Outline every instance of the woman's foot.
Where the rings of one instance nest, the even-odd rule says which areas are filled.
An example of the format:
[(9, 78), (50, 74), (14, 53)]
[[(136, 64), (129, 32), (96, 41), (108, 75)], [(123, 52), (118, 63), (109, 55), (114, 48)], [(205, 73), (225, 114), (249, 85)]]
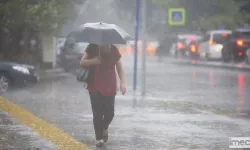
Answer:
[(104, 129), (103, 134), (103, 139), (105, 143), (108, 141), (108, 129)]
[(102, 148), (104, 145), (104, 141), (102, 140), (97, 140), (96, 143), (96, 147), (98, 148)]

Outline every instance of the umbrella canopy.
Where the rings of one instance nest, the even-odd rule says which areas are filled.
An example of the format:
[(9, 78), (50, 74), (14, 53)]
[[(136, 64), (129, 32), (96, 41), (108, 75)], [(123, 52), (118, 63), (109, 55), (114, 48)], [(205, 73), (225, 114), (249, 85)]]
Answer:
[(89, 43), (102, 45), (103, 44), (125, 44), (128, 42), (126, 41), (132, 40), (131, 36), (125, 31), (121, 28), (114, 24), (110, 24), (98, 22), (96, 23), (87, 23), (81, 26), (79, 30), (72, 32), (73, 37), (74, 37), (77, 42), (84, 42)]

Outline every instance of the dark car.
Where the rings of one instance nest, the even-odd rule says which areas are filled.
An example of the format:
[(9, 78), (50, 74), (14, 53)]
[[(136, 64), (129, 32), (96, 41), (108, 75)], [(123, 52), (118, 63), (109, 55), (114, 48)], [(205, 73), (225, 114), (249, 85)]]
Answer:
[(171, 46), (176, 40), (176, 36), (170, 35), (166, 36), (165, 35), (164, 39), (159, 42), (159, 46), (157, 47), (156, 54), (158, 57), (164, 56), (168, 56), (170, 53), (169, 54), (171, 47)]
[(77, 71), (80, 67), (80, 60), (82, 57), (84, 52), (88, 45), (88, 43), (78, 43), (73, 40), (74, 39), (68, 38), (67, 38), (63, 47), (61, 48), (61, 52), (59, 56), (59, 62), (58, 62), (60, 66), (61, 67), (67, 72), (71, 73), (75, 75)]
[(226, 38), (224, 44), (223, 42), (222, 57), (224, 62), (233, 61), (239, 62), (240, 61), (244, 61), (247, 57), (247, 51), (250, 44), (250, 30), (248, 29), (236, 29), (233, 33)]
[(196, 59), (194, 60), (199, 59), (200, 55), (200, 53), (198, 43), (200, 41), (193, 40), (188, 43), (187, 44), (188, 56), (192, 59)]
[[(198, 51), (196, 51), (198, 46), (197, 47), (196, 42), (198, 42), (202, 37), (198, 35), (194, 34), (179, 34), (177, 37), (176, 42), (172, 44), (174, 45), (174, 46), (172, 50), (174, 52), (174, 56), (177, 57), (180, 55), (185, 57), (186, 56), (188, 55), (186, 54), (192, 54), (192, 58), (194, 56), (199, 56), (197, 55), (196, 55)], [(195, 52), (194, 49), (194, 48), (195, 48)], [(195, 45), (194, 44), (195, 41)], [(192, 47), (194, 46), (196, 47)]]
[(11, 86), (18, 85), (36, 84), (39, 80), (35, 67), (33, 66), (26, 65), (13, 62), (5, 60), (0, 60), (0, 92), (4, 92), (8, 90)]

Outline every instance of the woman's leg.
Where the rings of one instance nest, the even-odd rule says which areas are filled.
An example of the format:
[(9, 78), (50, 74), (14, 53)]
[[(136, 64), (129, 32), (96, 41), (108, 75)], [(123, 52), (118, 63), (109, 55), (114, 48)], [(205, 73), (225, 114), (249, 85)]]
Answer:
[(115, 96), (104, 96), (103, 98), (104, 104), (103, 102), (104, 108), (104, 115), (103, 126), (104, 130), (108, 129), (109, 126), (113, 119), (114, 115), (114, 110), (115, 100)]
[(102, 101), (103, 101), (102, 97), (99, 92), (91, 92), (89, 93), (92, 107), (93, 117), (93, 121), (95, 132), (96, 140), (100, 140), (103, 139), (103, 105)]

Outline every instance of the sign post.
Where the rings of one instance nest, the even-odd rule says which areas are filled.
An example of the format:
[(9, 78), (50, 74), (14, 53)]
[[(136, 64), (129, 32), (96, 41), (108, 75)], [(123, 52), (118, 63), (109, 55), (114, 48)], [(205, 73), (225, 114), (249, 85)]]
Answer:
[[(142, 82), (141, 87), (141, 95), (143, 98), (146, 94), (146, 46), (147, 40), (146, 42), (146, 37), (142, 37), (142, 79), (141, 84)], [(144, 33), (144, 35), (147, 31), (147, 25), (146, 27), (147, 23), (146, 21), (147, 15), (147, 2), (146, 0), (142, 0), (142, 30)]]

